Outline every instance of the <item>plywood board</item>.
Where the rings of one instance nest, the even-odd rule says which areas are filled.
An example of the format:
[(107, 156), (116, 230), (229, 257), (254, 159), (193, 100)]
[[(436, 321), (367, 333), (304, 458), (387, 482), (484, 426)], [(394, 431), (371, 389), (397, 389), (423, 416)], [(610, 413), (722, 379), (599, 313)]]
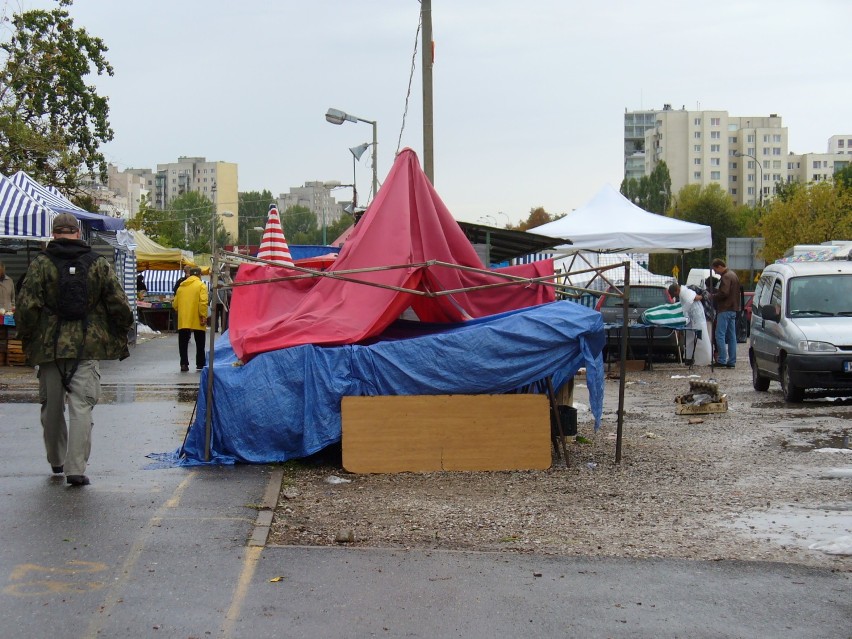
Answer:
[(469, 471), (546, 469), (551, 465), (549, 404), (545, 395), (442, 395), (427, 396), (344, 397), (342, 401), (342, 448), (343, 466), (347, 471), (357, 473), (429, 472), (447, 470), (465, 470)]

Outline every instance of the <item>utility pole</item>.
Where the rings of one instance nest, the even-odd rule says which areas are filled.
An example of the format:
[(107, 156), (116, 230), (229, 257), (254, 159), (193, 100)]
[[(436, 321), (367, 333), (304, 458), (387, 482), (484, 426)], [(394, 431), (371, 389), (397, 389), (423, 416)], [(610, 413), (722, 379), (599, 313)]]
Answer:
[(432, 68), (434, 60), (434, 52), (432, 38), (431, 0), (421, 0), (422, 44), (423, 135), (423, 161), (424, 171), (430, 182), (434, 185), (433, 134), (433, 105), (432, 82)]

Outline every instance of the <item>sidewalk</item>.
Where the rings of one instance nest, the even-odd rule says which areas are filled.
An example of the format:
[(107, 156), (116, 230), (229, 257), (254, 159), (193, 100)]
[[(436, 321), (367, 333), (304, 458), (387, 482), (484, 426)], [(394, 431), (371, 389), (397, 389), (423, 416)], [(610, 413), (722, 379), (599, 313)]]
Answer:
[[(148, 453), (171, 451), (180, 445), (193, 408), (199, 375), (179, 372), (175, 334), (140, 341), (126, 362), (103, 362), (104, 398), (95, 410), (89, 488), (71, 488), (51, 476), (44, 457), (31, 369), (0, 368), (0, 464), (3, 489), (0, 495), (0, 568), (3, 588), (0, 600), (4, 637), (227, 637), (555, 637), (719, 636), (834, 637), (847, 635), (852, 614), (849, 575), (787, 565), (762, 563), (567, 559), (555, 556), (335, 548), (265, 547), (250, 545), (258, 523), (270, 516), (260, 511), (276, 468), (252, 466), (149, 470)], [(570, 507), (564, 524), (570, 528)]]

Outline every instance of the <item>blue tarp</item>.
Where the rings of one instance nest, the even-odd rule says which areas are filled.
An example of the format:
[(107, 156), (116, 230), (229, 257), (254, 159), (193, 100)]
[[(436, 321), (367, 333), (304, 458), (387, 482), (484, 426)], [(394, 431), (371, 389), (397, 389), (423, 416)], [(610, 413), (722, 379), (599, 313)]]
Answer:
[[(602, 412), (604, 376), (601, 354), (605, 340), (601, 314), (573, 302), (561, 301), (455, 324), (428, 325), (417, 322), (395, 322), (381, 338), (370, 344), (333, 346), (303, 345), (260, 354), (240, 366), (225, 334), (220, 337), (215, 349), (211, 463), (272, 463), (309, 456), (341, 440), (341, 399), (345, 396), (468, 394), (499, 394), (513, 391), (552, 375), (555, 389), (585, 366), (590, 405), (598, 428)], [(182, 449), (165, 456), (182, 465), (204, 464), (207, 378), (209, 367), (201, 374), (197, 413)]]

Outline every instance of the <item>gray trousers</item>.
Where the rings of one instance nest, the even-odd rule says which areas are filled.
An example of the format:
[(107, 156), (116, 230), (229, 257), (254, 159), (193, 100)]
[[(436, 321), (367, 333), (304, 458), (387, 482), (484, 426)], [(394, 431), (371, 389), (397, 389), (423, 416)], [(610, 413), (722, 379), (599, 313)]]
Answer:
[[(74, 360), (60, 359), (53, 362), (40, 364), (38, 373), (41, 408), (41, 421), (48, 464), (52, 466), (64, 466), (65, 475), (81, 475), (85, 473), (91, 449), (92, 409), (98, 402), (100, 395), (100, 383), (99, 362), (95, 360), (81, 360), (70, 384), (71, 392), (67, 392), (62, 383), (60, 370), (70, 369)], [(68, 420), (66, 424), (65, 411), (66, 399), (68, 407)]]

